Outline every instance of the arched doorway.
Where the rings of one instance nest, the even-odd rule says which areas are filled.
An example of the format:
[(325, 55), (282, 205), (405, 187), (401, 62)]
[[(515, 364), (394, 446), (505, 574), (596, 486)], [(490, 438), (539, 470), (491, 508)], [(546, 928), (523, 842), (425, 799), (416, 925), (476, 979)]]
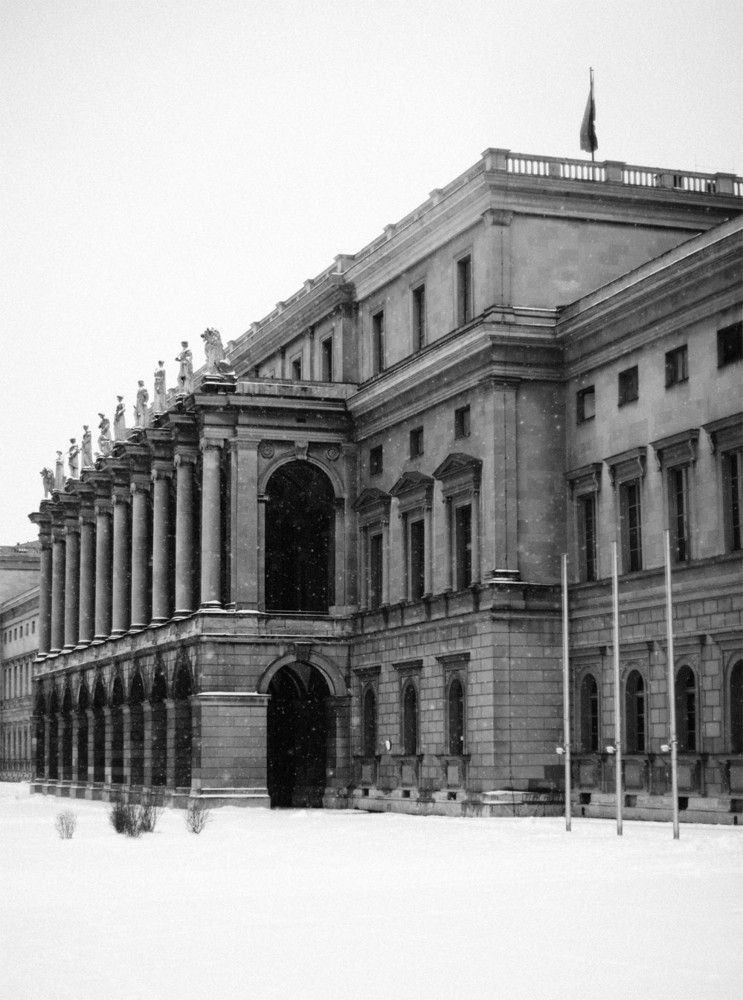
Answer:
[(68, 781), (72, 780), (73, 739), (72, 738), (72, 697), (69, 685), (67, 685), (64, 692), (62, 708), (62, 723), (63, 727), (62, 736), (62, 779)]
[(293, 461), (281, 466), (271, 477), (266, 488), (265, 551), (265, 601), (267, 610), (326, 614), (334, 599), (334, 492), (330, 480), (322, 471), (306, 461)]
[(175, 785), (179, 788), (189, 788), (191, 784), (192, 772), (192, 725), (190, 701), (192, 690), (190, 671), (185, 663), (181, 663), (176, 674), (173, 695), (174, 699), (175, 759), (174, 763), (175, 777)]
[(48, 767), (48, 777), (53, 780), (57, 780), (59, 776), (58, 761), (58, 716), (59, 708), (57, 690), (53, 687), (49, 704), (49, 744)]
[(84, 681), (80, 685), (78, 697), (77, 766), (77, 781), (86, 784), (89, 778), (88, 767), (88, 712), (90, 705), (90, 699), (88, 689)]
[(94, 687), (93, 700), (93, 741), (94, 745), (93, 764), (93, 781), (97, 783), (104, 783), (106, 776), (105, 772), (106, 756), (106, 720), (104, 712), (106, 705), (106, 691), (102, 680), (99, 676)]
[(131, 680), (129, 701), (130, 711), (130, 765), (131, 769), (130, 784), (134, 786), (142, 786), (144, 782), (144, 715), (143, 704), (145, 700), (145, 689), (141, 674), (137, 672)]
[(321, 807), (324, 790), (328, 744), (327, 701), (330, 694), (327, 682), (317, 669), (307, 664), (296, 663), (282, 667), (274, 676), (270, 683), (267, 728), (267, 772), (268, 788), (272, 807)]
[(111, 731), (111, 782), (118, 785), (124, 783), (124, 725), (122, 708), (125, 700), (122, 678), (118, 675), (114, 679), (110, 703), (111, 713), (110, 717)]
[(166, 678), (159, 668), (154, 677), (150, 699), (151, 705), (151, 744), (152, 786), (165, 786), (167, 778), (167, 708), (165, 702), (167, 695)]

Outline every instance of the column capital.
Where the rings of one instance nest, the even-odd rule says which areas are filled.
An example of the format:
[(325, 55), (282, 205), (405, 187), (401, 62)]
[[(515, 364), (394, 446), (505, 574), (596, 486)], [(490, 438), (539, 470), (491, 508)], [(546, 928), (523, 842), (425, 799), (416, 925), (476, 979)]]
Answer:
[(223, 438), (216, 439), (210, 438), (203, 438), (200, 442), (200, 449), (202, 453), (212, 450), (221, 452), (225, 442)]
[(94, 510), (96, 517), (103, 514), (111, 515), (113, 505), (111, 496), (96, 496), (94, 502)]
[(174, 459), (174, 464), (176, 468), (181, 466), (192, 465), (196, 463), (198, 456), (198, 452), (194, 449), (188, 448), (190, 449), (177, 450)]
[(170, 481), (173, 476), (173, 467), (172, 463), (164, 464), (156, 463), (151, 470), (150, 477), (152, 483), (159, 481)]
[(132, 497), (137, 493), (150, 494), (151, 482), (150, 478), (144, 478), (143, 476), (137, 475), (132, 480), (129, 486), (129, 491)]
[(112, 491), (112, 503), (114, 507), (121, 506), (129, 506), (130, 502), (130, 484), (117, 484)]

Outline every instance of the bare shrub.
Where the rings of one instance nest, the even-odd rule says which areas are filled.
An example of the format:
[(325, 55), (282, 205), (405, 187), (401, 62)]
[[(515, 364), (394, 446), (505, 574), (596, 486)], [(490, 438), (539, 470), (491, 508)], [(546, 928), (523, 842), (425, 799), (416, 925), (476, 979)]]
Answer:
[(139, 823), (141, 828), (141, 832), (149, 833), (154, 832), (162, 811), (162, 796), (158, 793), (144, 793), (141, 806), (139, 808)]
[(135, 805), (123, 802), (125, 801), (118, 799), (113, 802), (109, 815), (111, 822), (116, 832), (122, 834), (132, 837), (139, 837), (142, 832), (139, 820), (139, 808)]
[(194, 799), (189, 802), (184, 819), (187, 827), (189, 831), (195, 834), (201, 833), (211, 818), (211, 810), (202, 799)]
[(74, 833), (76, 828), (77, 816), (72, 810), (65, 810), (58, 813), (55, 822), (55, 827), (61, 839), (72, 839)]

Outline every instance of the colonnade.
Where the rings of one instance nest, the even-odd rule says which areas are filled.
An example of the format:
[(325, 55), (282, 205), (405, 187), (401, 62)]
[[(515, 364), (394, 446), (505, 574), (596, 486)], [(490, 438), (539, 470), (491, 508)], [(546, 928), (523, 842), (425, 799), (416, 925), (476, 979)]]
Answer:
[[(65, 491), (57, 491), (30, 517), (38, 526), (41, 546), (39, 632), (39, 658), (54, 656), (193, 613), (199, 607), (211, 608), (223, 605), (223, 544), (222, 477), (224, 440), (178, 444), (163, 429), (142, 432), (117, 447), (113, 456), (82, 472), (80, 479), (68, 480)], [(201, 567), (200, 589), (196, 576)]]

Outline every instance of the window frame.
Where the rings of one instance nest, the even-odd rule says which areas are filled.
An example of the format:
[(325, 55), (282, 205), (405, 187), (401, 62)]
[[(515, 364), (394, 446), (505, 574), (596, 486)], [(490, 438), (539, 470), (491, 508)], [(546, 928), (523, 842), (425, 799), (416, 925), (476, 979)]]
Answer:
[(470, 322), (474, 317), (473, 259), (471, 251), (467, 251), (456, 259), (456, 289), (457, 301), (456, 305), (457, 327)]
[[(699, 745), (699, 703), (696, 672), (688, 663), (684, 663), (676, 669), (674, 680), (676, 723), (676, 732), (678, 743), (678, 748), (681, 752), (695, 754)], [(685, 683), (682, 688), (682, 676)]]
[[(434, 479), (419, 472), (406, 471), (390, 490), (390, 495), (398, 500), (398, 511), (402, 520), (403, 546), (404, 598), (408, 602), (429, 597), (431, 584), (431, 513)], [(413, 565), (412, 550), (411, 525), (422, 521), (420, 572), (423, 579), (423, 592), (416, 597), (411, 596), (418, 591), (413, 585), (413, 578), (417, 567)]]
[(372, 360), (372, 374), (375, 375), (381, 374), (385, 369), (385, 310), (382, 308), (371, 313), (371, 338)]
[(454, 409), (454, 437), (456, 441), (470, 437), (471, 433), (471, 408), (469, 404)]
[(685, 343), (665, 353), (665, 388), (668, 389), (688, 381), (688, 344)]
[(739, 320), (717, 330), (717, 369), (725, 368), (743, 359), (743, 321)]
[[(595, 385), (590, 385), (581, 389), (576, 392), (576, 424), (582, 424), (594, 420), (596, 415), (596, 398)], [(593, 411), (586, 414), (586, 400), (592, 400)]]
[[(601, 689), (598, 678), (593, 668), (585, 671), (581, 679), (578, 693), (579, 701), (580, 738), (581, 749), (585, 753), (599, 753), (601, 749)], [(593, 682), (593, 689), (588, 692), (587, 687), (589, 680)]]
[(427, 345), (427, 323), (426, 300), (426, 282), (422, 281), (415, 285), (411, 291), (413, 350), (414, 354), (420, 351)]
[(334, 336), (331, 332), (327, 337), (321, 339), (320, 343), (321, 365), (321, 380), (324, 382), (334, 382)]
[(383, 445), (379, 444), (369, 449), (369, 472), (370, 476), (377, 476), (382, 474), (384, 469), (384, 456)]
[(636, 364), (618, 372), (618, 407), (620, 408), (631, 403), (639, 400), (639, 366)]
[[(623, 687), (624, 699), (624, 714), (625, 748), (627, 754), (644, 755), (647, 751), (647, 727), (648, 719), (647, 682), (642, 672), (637, 667), (633, 667), (628, 670)], [(630, 680), (634, 684), (630, 688)]]
[(414, 459), (424, 456), (424, 426), (419, 426), (410, 430), (409, 435), (409, 458)]

